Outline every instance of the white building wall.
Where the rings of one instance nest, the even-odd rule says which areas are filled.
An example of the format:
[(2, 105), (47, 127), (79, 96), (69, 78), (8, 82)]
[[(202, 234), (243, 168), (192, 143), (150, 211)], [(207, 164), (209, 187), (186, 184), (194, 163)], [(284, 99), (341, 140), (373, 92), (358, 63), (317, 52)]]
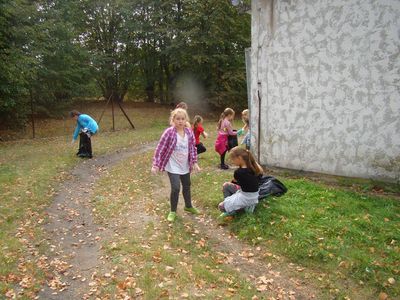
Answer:
[(262, 164), (339, 175), (400, 180), (400, 0), (252, 0), (251, 107), (252, 148)]

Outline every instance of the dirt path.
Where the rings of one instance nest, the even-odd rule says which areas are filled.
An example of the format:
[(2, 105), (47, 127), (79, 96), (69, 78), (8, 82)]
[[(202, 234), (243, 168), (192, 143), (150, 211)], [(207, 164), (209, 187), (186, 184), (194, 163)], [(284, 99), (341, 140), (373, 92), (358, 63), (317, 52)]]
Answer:
[(108, 155), (100, 156), (90, 160), (86, 160), (76, 166), (71, 173), (71, 178), (62, 183), (52, 204), (48, 209), (48, 222), (45, 226), (45, 230), (48, 236), (48, 241), (52, 252), (50, 257), (42, 257), (43, 262), (47, 267), (47, 284), (39, 294), (39, 299), (78, 299), (87, 298), (90, 290), (91, 284), (106, 262), (101, 258), (101, 240), (112, 234), (112, 228), (100, 226), (94, 222), (92, 208), (89, 201), (93, 192), (93, 186), (107, 169), (134, 154), (153, 150), (156, 145), (148, 144), (139, 147), (124, 149)]
[[(46, 274), (48, 278), (46, 285), (39, 294), (39, 299), (86, 299), (92, 297), (90, 292), (95, 286), (96, 275), (103, 274), (105, 269), (110, 269), (101, 249), (101, 241), (119, 231), (118, 226), (123, 226), (124, 222), (118, 222), (113, 225), (101, 226), (94, 222), (90, 201), (96, 181), (113, 166), (135, 154), (147, 152), (154, 149), (153, 143), (134, 148), (122, 150), (118, 152), (82, 162), (71, 172), (71, 178), (62, 184), (57, 195), (48, 210), (49, 221), (45, 227), (52, 252), (50, 256), (43, 258), (48, 266)], [(318, 299), (317, 289), (302, 281), (291, 276), (296, 270), (296, 266), (291, 266), (279, 259), (274, 263), (266, 263), (265, 257), (268, 252), (260, 247), (252, 247), (240, 241), (225, 228), (219, 225), (210, 217), (205, 215), (195, 216), (180, 214), (183, 222), (188, 224), (206, 240), (211, 249), (220, 256), (221, 263), (231, 266), (232, 270), (247, 280), (253, 282), (260, 292), (260, 299)], [(160, 220), (144, 210), (129, 209), (124, 219), (129, 221), (135, 229), (135, 234), (140, 235), (143, 231), (139, 229), (139, 225), (143, 228), (147, 222), (165, 222), (165, 220)], [(169, 193), (169, 184), (167, 176), (162, 175), (162, 187), (155, 192), (153, 201), (161, 195), (166, 198)], [(135, 211), (135, 218), (130, 218), (129, 213)], [(183, 210), (183, 202), (181, 198), (179, 210)], [(143, 203), (133, 204), (143, 207)]]

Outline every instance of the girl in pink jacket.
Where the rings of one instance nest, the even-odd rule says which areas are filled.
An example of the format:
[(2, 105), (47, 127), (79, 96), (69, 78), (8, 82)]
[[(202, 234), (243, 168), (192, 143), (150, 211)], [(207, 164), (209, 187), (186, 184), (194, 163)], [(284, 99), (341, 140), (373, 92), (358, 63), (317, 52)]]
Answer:
[(236, 136), (236, 132), (232, 128), (231, 122), (233, 121), (235, 114), (234, 110), (230, 108), (226, 108), (221, 115), (218, 124), (218, 131), (217, 138), (215, 144), (215, 150), (219, 153), (220, 157), (220, 169), (229, 169), (229, 166), (225, 164), (225, 157), (226, 153), (229, 149), (228, 148), (228, 136)]

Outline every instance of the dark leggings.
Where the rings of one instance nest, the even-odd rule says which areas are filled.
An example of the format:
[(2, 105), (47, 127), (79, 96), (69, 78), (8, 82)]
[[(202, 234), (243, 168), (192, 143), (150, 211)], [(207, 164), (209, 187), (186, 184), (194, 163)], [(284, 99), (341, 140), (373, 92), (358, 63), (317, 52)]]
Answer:
[(225, 156), (228, 150), (226, 150), (223, 154), (222, 153), (220, 157), (221, 161), (221, 166), (224, 165), (225, 165)]
[(171, 206), (171, 210), (172, 212), (176, 212), (178, 203), (180, 188), (180, 183), (182, 183), (182, 189), (183, 197), (185, 202), (185, 206), (188, 208), (192, 208), (191, 197), (191, 192), (190, 188), (191, 184), (190, 177), (190, 173), (185, 174), (183, 175), (175, 174), (167, 172), (170, 180), (171, 187), (170, 202)]

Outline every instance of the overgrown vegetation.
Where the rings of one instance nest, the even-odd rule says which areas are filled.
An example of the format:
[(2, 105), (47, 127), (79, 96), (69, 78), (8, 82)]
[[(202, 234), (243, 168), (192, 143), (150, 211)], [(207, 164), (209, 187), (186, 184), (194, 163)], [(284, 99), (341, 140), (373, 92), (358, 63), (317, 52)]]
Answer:
[(228, 1), (213, 0), (201, 1), (175, 0), (98, 1), (24, 0), (10, 1), (0, 0), (0, 67), (3, 71), (0, 75), (0, 126), (20, 127), (31, 115), (51, 115), (56, 107), (75, 97), (99, 96), (119, 102), (128, 94), (130, 99), (145, 99), (149, 102), (176, 103), (183, 100), (202, 101), (222, 106), (228, 103), (235, 106), (243, 106), (246, 102), (246, 85), (244, 49), (250, 46), (250, 15), (238, 12)]

